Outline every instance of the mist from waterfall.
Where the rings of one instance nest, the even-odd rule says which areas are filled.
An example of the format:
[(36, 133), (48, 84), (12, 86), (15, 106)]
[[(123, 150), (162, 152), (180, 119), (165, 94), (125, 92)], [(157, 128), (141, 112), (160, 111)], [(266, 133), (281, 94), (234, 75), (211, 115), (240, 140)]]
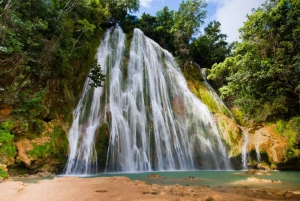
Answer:
[(87, 80), (80, 100), (77, 107), (74, 111), (74, 120), (69, 134), (70, 152), (65, 174), (89, 174), (94, 172), (97, 164), (97, 154), (95, 150), (95, 139), (99, 125), (106, 123), (109, 127), (109, 146), (107, 151), (106, 166), (106, 172), (125, 172), (148, 171), (209, 169), (231, 169), (226, 149), (223, 143), (212, 114), (204, 104), (188, 89), (187, 84), (173, 56), (153, 41), (145, 36), (139, 29), (135, 29), (131, 41), (127, 39), (121, 28), (117, 27), (108, 30), (103, 39), (97, 53), (97, 58), (106, 75), (105, 87), (93, 89), (89, 85)]

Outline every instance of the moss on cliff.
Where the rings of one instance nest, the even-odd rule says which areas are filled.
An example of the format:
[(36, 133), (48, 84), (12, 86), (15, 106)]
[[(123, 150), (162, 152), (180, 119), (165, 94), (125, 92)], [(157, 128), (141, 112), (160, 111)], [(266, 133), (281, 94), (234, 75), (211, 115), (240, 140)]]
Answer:
[(55, 158), (58, 160), (62, 159), (62, 157), (66, 156), (68, 149), (68, 141), (66, 135), (66, 134), (60, 127), (56, 126), (55, 125), (52, 133), (49, 132), (45, 135), (50, 138), (49, 142), (42, 144), (33, 143), (33, 149), (27, 152), (27, 154), (34, 158), (47, 157)]
[(6, 121), (8, 122), (1, 123), (0, 126), (0, 163), (5, 163), (3, 164), (11, 165), (12, 162), (14, 157), (16, 154), (16, 148), (13, 142), (14, 142), (14, 134), (13, 136), (10, 132), (10, 130), (12, 126), (13, 125), (11, 121)]
[(211, 112), (216, 113), (220, 113), (224, 114), (229, 117), (230, 117), (230, 115), (226, 107), (220, 103), (218, 102), (220, 101), (216, 100), (212, 94), (213, 92), (208, 88), (204, 82), (204, 79), (201, 71), (197, 66), (193, 65), (191, 65), (188, 69), (190, 70), (186, 71), (183, 71), (184, 77), (186, 78), (188, 86), (192, 93), (196, 95), (208, 108)]
[(288, 121), (281, 120), (277, 122), (275, 127), (274, 129), (276, 133), (285, 138), (285, 139), (287, 143), (286, 150), (286, 154), (285, 158), (283, 162), (288, 162), (291, 160), (297, 160), (299, 164), (300, 162), (300, 135), (300, 117), (296, 117), (292, 118)]
[(22, 172), (22, 168), (32, 173), (40, 171), (48, 171), (57, 172), (61, 170), (66, 162), (68, 150), (68, 141), (67, 136), (65, 132), (60, 125), (56, 122), (52, 123), (51, 122), (46, 125), (46, 129), (41, 136), (38, 137), (31, 140), (24, 138), (17, 142), (18, 152), (19, 152), (14, 165), (13, 169), (16, 170), (13, 172)]
[(0, 179), (1, 177), (5, 179), (8, 178), (8, 174), (6, 170), (4, 170), (4, 168), (0, 166)]

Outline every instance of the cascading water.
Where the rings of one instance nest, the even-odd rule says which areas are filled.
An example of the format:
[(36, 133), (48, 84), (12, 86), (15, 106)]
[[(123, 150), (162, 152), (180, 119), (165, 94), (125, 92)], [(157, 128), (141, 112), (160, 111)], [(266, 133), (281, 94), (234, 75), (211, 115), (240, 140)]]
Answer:
[[(95, 148), (95, 142), (94, 142), (96, 130), (100, 123), (100, 119), (101, 115), (100, 110), (100, 98), (103, 92), (103, 88), (94, 88), (89, 85), (90, 79), (88, 78), (85, 83), (82, 95), (73, 113), (73, 122), (69, 134), (69, 155), (67, 164), (65, 170), (65, 174), (89, 174), (97, 172), (97, 154)], [(105, 60), (107, 56), (108, 52), (107, 50), (111, 48), (108, 40), (112, 30), (108, 30), (103, 40), (98, 52), (98, 60)]]
[(243, 132), (244, 136), (244, 143), (242, 149), (242, 161), (243, 169), (248, 169), (247, 163), (248, 161), (247, 146), (249, 142), (249, 130), (251, 130), (251, 128)]
[[(83, 96), (74, 112), (74, 120), (69, 138), (70, 144), (70, 154), (66, 170), (67, 174), (77, 173), (81, 170), (86, 170), (80, 173), (91, 173), (91, 167), (78, 168), (82, 164), (94, 164), (97, 158), (94, 149), (94, 142), (86, 143), (84, 138), (94, 139), (97, 126), (105, 121), (109, 126), (110, 139), (107, 154), (106, 171), (115, 172), (124, 172), (162, 170), (191, 170), (200, 168), (207, 169), (230, 169), (230, 164), (222, 141), (212, 115), (206, 106), (189, 91), (185, 80), (171, 54), (161, 48), (153, 41), (148, 38), (139, 30), (135, 29), (130, 46), (126, 46), (125, 35), (120, 27), (115, 27), (108, 31), (98, 50), (98, 60), (107, 76), (102, 95), (102, 89), (92, 89), (86, 83)], [(89, 145), (90, 151), (84, 151), (88, 148), (81, 148), (82, 144)], [(85, 121), (80, 121), (81, 116), (89, 116)], [(89, 136), (87, 131), (94, 131), (93, 135)], [(99, 102), (103, 102), (101, 108)]]
[(262, 163), (261, 162), (260, 147), (259, 149), (261, 140), (260, 137), (261, 139), (261, 132), (259, 129), (259, 135), (257, 137), (255, 147), (257, 159), (258, 164)]

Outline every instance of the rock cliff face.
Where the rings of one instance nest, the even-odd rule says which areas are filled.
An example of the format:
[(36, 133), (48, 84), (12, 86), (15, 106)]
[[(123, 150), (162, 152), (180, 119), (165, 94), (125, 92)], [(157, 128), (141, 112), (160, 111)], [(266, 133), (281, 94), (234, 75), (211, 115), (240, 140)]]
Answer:
[[(284, 123), (280, 121), (273, 123), (264, 122), (256, 123), (252, 120), (246, 119), (240, 114), (237, 108), (234, 109), (235, 118), (238, 118), (243, 126), (240, 125), (228, 112), (220, 103), (216, 103), (220, 101), (212, 96), (211, 88), (207, 87), (205, 75), (194, 65), (190, 67), (190, 72), (184, 73), (191, 91), (208, 106), (211, 112), (213, 112), (216, 122), (218, 122), (218, 128), (223, 138), (223, 142), (225, 143), (234, 168), (239, 169), (243, 168), (242, 165), (242, 155), (243, 147), (245, 147), (247, 164), (246, 164), (249, 168), (270, 169), (287, 169), (300, 170), (300, 152), (299, 147), (296, 146), (299, 135), (299, 118), (296, 118)], [(246, 141), (246, 134), (248, 139)]]
[[(286, 154), (287, 150), (287, 139), (281, 136), (275, 132), (275, 128), (276, 124), (262, 126), (249, 128), (240, 126), (233, 120), (224, 115), (219, 114), (215, 114), (216, 119), (219, 123), (219, 127), (223, 136), (223, 138), (227, 145), (230, 151), (230, 155), (233, 159), (233, 163), (235, 168), (241, 168), (242, 161), (242, 151), (244, 146), (246, 146), (247, 156), (247, 166), (251, 168), (268, 169), (275, 169), (277, 168), (276, 164), (283, 163), (287, 158)], [(245, 134), (248, 130), (248, 143), (245, 145)]]
[(15, 143), (17, 150), (17, 154), (15, 158), (17, 163), (23, 165), (34, 172), (39, 171), (43, 171), (58, 172), (64, 165), (65, 161), (67, 157), (68, 146), (67, 135), (67, 127), (57, 120), (52, 121), (44, 124), (45, 129), (38, 137), (31, 139), (24, 138), (17, 141)]
[(28, 128), (28, 125), (17, 120), (11, 115), (12, 109), (11, 107), (0, 110), (0, 118), (3, 122), (0, 122), (0, 168), (2, 172), (7, 172), (7, 167), (9, 173), (12, 175), (17, 174), (30, 173), (34, 173), (42, 171), (59, 172), (64, 166), (68, 152), (68, 143), (67, 136), (68, 126), (61, 120), (56, 119), (49, 122), (39, 121), (39, 133)]
[(276, 133), (274, 129), (275, 125), (276, 124), (273, 124), (269, 126), (268, 125), (260, 128), (254, 128), (252, 132), (249, 133), (249, 135), (250, 139), (248, 144), (247, 149), (250, 154), (252, 150), (259, 153), (256, 153), (264, 156), (261, 160), (263, 160), (268, 163), (272, 163), (274, 164), (279, 163), (283, 161), (285, 156), (286, 141), (284, 137), (282, 137)]

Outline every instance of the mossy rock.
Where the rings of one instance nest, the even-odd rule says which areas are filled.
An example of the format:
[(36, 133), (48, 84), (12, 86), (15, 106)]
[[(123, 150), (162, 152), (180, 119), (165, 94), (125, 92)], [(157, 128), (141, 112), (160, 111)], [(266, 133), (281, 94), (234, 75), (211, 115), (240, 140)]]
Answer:
[(230, 118), (230, 114), (225, 106), (216, 100), (212, 94), (215, 93), (209, 89), (204, 82), (204, 78), (201, 69), (194, 65), (193, 65), (188, 68), (190, 70), (186, 71), (183, 71), (184, 76), (187, 81), (188, 86), (192, 93), (196, 95), (208, 108), (212, 113), (219, 113), (224, 114)]
[(5, 165), (0, 164), (0, 178), (6, 179), (7, 177), (8, 179), (8, 171)]
[(60, 163), (64, 163), (68, 150), (68, 140), (65, 131), (60, 128), (61, 127), (55, 126), (54, 125), (53, 131), (52, 133), (48, 133), (45, 135), (49, 135), (50, 139), (49, 141), (42, 144), (32, 143), (33, 147), (33, 149), (32, 150), (27, 152), (28, 156), (32, 157), (36, 162), (35, 163), (35, 167), (33, 168), (39, 168), (43, 169), (44, 164), (44, 160), (48, 161), (46, 160), (52, 161), (57, 164)]
[(109, 127), (107, 123), (103, 123), (98, 129), (96, 134), (97, 134), (95, 147), (96, 147), (98, 162), (99, 167), (100, 169), (104, 169), (106, 164), (107, 150), (108, 150), (110, 134), (109, 136)]
[(65, 164), (67, 159), (68, 151), (68, 142), (67, 135), (62, 126), (58, 120), (45, 123), (45, 127), (41, 134), (31, 133), (32, 136), (36, 136), (31, 139), (27, 138), (19, 138), (15, 143), (19, 151), (15, 161), (10, 171), (15, 172), (22, 172), (21, 169), (24, 169), (26, 173), (35, 173), (39, 171), (57, 172), (61, 171)]
[(11, 127), (12, 129), (12, 122), (5, 122), (1, 124), (0, 125), (0, 163), (6, 164), (7, 165), (11, 165), (14, 161), (14, 157), (16, 154), (16, 148), (14, 144), (14, 134), (13, 136), (10, 132)]

